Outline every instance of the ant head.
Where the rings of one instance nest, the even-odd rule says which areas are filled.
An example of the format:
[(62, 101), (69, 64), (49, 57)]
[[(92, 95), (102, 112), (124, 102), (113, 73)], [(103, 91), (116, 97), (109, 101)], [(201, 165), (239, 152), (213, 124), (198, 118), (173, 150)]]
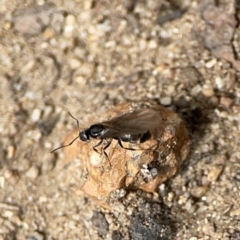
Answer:
[(88, 141), (90, 139), (89, 132), (86, 128), (85, 130), (84, 130), (80, 132), (79, 133), (79, 137), (81, 141)]

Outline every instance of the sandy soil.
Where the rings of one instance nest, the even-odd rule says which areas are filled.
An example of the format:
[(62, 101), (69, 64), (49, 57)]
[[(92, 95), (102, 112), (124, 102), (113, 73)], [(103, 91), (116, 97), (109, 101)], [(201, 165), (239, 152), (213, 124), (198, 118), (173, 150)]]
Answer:
[[(190, 239), (240, 239), (240, 203), (239, 199), (240, 175), (240, 162), (239, 141), (240, 135), (239, 116), (239, 97), (240, 93), (239, 78), (239, 34), (238, 19), (240, 6), (232, 1), (186, 0), (177, 1), (149, 0), (133, 1), (129, 0), (113, 1), (72, 0), (47, 3), (43, 1), (13, 1), (1, 0), (0, 5), (0, 203), (0, 240), (23, 239), (35, 240), (52, 239)], [(86, 127), (91, 118), (99, 116), (106, 110), (119, 103), (143, 99), (154, 99), (176, 111), (184, 118), (192, 139), (191, 153), (177, 175), (161, 185), (157, 194), (152, 195), (141, 192), (130, 194), (120, 207), (112, 211), (101, 209), (93, 202), (76, 190), (85, 176), (78, 169), (81, 164), (77, 160), (66, 166), (62, 150), (53, 155), (48, 152), (61, 144), (68, 133), (75, 128), (76, 122), (69, 117), (68, 110), (79, 119), (81, 127)], [(146, 222), (151, 230), (145, 227), (141, 222)]]

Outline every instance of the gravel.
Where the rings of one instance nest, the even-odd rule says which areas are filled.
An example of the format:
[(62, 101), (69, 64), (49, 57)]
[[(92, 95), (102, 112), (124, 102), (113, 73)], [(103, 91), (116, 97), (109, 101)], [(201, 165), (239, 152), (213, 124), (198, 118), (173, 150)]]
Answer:
[[(94, 211), (101, 211), (109, 225), (106, 229), (104, 239), (127, 239), (138, 234), (138, 226), (145, 231), (145, 227), (139, 223), (139, 212), (146, 211), (145, 216), (153, 229), (157, 228), (149, 215), (155, 203), (160, 204), (171, 221), (165, 228), (172, 233), (172, 239), (211, 239), (238, 240), (240, 235), (239, 222), (240, 207), (239, 198), (240, 155), (239, 150), (240, 119), (239, 52), (239, 6), (233, 1), (196, 0), (166, 1), (128, 1), (124, 0), (118, 1), (63, 1), (51, 0), (52, 4), (41, 1), (24, 1), (2, 1), (0, 8), (0, 139), (0, 239), (103, 239), (93, 226), (91, 219)], [(61, 144), (72, 129), (76, 128), (76, 122), (68, 116), (68, 111), (79, 120), (80, 128), (89, 127), (89, 123), (94, 120), (98, 121), (106, 110), (120, 103), (147, 99), (155, 99), (178, 113), (184, 118), (192, 140), (191, 152), (176, 176), (165, 182), (159, 193), (151, 194), (137, 192), (129, 193), (114, 210), (100, 209), (79, 190), (83, 181), (87, 177), (79, 167), (80, 161), (67, 162), (60, 151), (51, 156), (50, 151)], [(150, 207), (145, 209), (139, 207), (147, 200)], [(4, 206), (15, 206), (20, 211), (10, 208)], [(171, 222), (176, 228), (170, 228)]]

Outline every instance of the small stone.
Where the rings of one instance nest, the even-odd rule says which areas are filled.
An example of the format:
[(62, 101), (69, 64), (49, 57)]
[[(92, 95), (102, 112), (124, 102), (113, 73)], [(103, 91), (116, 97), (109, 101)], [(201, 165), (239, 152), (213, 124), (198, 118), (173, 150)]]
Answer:
[(87, 0), (83, 1), (83, 8), (84, 10), (88, 10), (91, 9), (92, 5), (92, 0)]
[(214, 159), (215, 164), (220, 165), (225, 165), (228, 158), (225, 154), (219, 154), (215, 156), (215, 161)]
[(164, 209), (160, 204), (154, 203), (152, 203), (149, 207), (145, 207), (144, 209), (134, 211), (131, 217), (130, 224), (130, 235), (131, 239), (138, 240), (149, 239), (173, 239), (174, 233), (174, 221), (172, 220), (170, 215), (167, 209)]
[(82, 76), (77, 76), (74, 80), (75, 82), (81, 86), (85, 86), (87, 82), (86, 83), (86, 79)]
[(19, 179), (19, 177), (17, 171), (12, 170), (8, 169), (4, 172), (4, 176), (6, 180), (7, 179), (9, 183), (11, 183), (13, 185), (17, 183)]
[(140, 50), (145, 50), (147, 46), (147, 43), (145, 39), (140, 39), (139, 42), (139, 46)]
[(107, 234), (109, 226), (107, 221), (106, 220), (105, 216), (100, 212), (94, 211), (93, 215), (91, 220), (92, 220), (93, 225), (94, 225), (98, 232), (101, 236), (105, 236)]
[(122, 240), (123, 238), (120, 231), (114, 230), (112, 233), (112, 240)]
[(73, 33), (74, 27), (73, 25), (66, 25), (64, 29), (64, 34), (67, 36), (71, 36), (72, 31)]
[(206, 63), (205, 66), (208, 68), (212, 68), (216, 63), (217, 62), (215, 58), (211, 60)]
[(22, 67), (21, 72), (21, 74), (26, 74), (30, 72), (34, 66), (35, 62), (36, 61), (32, 60), (30, 61)]
[(108, 20), (103, 21), (105, 22), (96, 25), (96, 28), (98, 32), (98, 34), (102, 34), (104, 32), (110, 32), (112, 29), (110, 23), (110, 21)]
[(15, 152), (15, 147), (14, 146), (10, 146), (8, 147), (8, 151), (7, 158), (9, 159), (13, 157)]
[(36, 179), (39, 175), (40, 172), (38, 167), (37, 166), (33, 166), (26, 172), (26, 176), (32, 179)]
[(150, 40), (149, 43), (149, 48), (152, 49), (156, 49), (158, 45), (157, 44), (155, 40)]
[(53, 29), (49, 28), (48, 28), (42, 33), (42, 37), (46, 39), (49, 39), (54, 37), (55, 35), (55, 31)]
[(45, 196), (41, 196), (40, 198), (39, 196), (39, 202), (42, 203), (46, 203), (48, 200), (49, 199)]
[(191, 96), (197, 97), (196, 96), (202, 91), (202, 87), (198, 84), (194, 86), (191, 90)]
[(4, 177), (0, 177), (0, 188), (4, 188), (5, 184), (5, 178)]
[(44, 109), (43, 115), (45, 118), (49, 117), (53, 110), (53, 107), (51, 106), (46, 106)]
[(35, 122), (39, 121), (41, 114), (41, 110), (37, 108), (33, 110), (31, 118), (33, 122)]
[(92, 76), (92, 75), (94, 71), (94, 64), (92, 63), (86, 63), (82, 64), (79, 68), (77, 72), (80, 76), (81, 75), (88, 77)]
[(222, 89), (225, 85), (225, 83), (224, 79), (220, 78), (221, 77), (217, 77), (215, 78), (215, 82), (216, 84), (218, 89)]
[(233, 100), (227, 97), (221, 97), (220, 100), (220, 105), (224, 106), (224, 107), (228, 108), (232, 105), (233, 101)]
[(4, 30), (10, 30), (12, 26), (12, 23), (8, 21), (6, 22), (5, 22), (3, 26)]
[(7, 179), (9, 179), (13, 174), (14, 173), (10, 170), (6, 170), (4, 173), (4, 177)]
[(172, 98), (168, 96), (167, 96), (165, 97), (164, 97), (160, 99), (160, 103), (165, 106), (170, 106), (172, 103)]
[(198, 186), (200, 187), (196, 187), (191, 190), (191, 194), (196, 197), (199, 198), (203, 197), (208, 190), (209, 189), (208, 186)]
[(65, 20), (65, 24), (64, 31), (65, 34), (71, 36), (71, 34), (72, 34), (75, 27), (76, 21), (76, 19), (74, 15), (68, 15)]
[(212, 236), (213, 231), (214, 233), (214, 228), (212, 224), (210, 223), (207, 224), (202, 227), (203, 232), (207, 235)]
[(240, 208), (236, 209), (234, 209), (230, 211), (230, 215), (231, 217), (236, 216), (240, 216)]
[(76, 19), (74, 15), (68, 15), (65, 20), (65, 24), (68, 25), (74, 25), (76, 23)]
[(70, 58), (69, 60), (69, 64), (72, 70), (73, 68), (74, 70), (80, 67), (81, 63), (78, 59), (74, 58)]
[(208, 181), (211, 182), (215, 182), (217, 180), (223, 169), (223, 167), (221, 166), (214, 166), (214, 168), (213, 166), (207, 176)]
[(206, 97), (212, 97), (214, 94), (214, 90), (212, 88), (208, 87), (206, 88), (202, 88), (202, 94)]
[(29, 236), (28, 236), (27, 240), (44, 240), (45, 238), (43, 234), (39, 232), (35, 231), (37, 232), (35, 232)]

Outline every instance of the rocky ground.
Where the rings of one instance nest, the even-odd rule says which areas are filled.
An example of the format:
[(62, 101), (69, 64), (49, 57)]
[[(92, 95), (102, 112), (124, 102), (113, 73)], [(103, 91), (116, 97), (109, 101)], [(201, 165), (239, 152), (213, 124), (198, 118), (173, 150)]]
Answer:
[[(0, 239), (38, 239), (65, 239), (187, 239), (191, 240), (204, 239), (240, 239), (240, 203), (239, 199), (240, 175), (240, 159), (239, 144), (240, 130), (239, 119), (240, 93), (239, 76), (240, 65), (239, 56), (239, 14), (240, 4), (231, 0), (204, 0), (134, 1), (130, 0), (112, 1), (75, 0), (65, 1), (13, 1), (1, 0), (0, 9), (0, 170)], [(82, 172), (77, 170), (81, 164), (77, 159), (66, 165), (62, 150), (53, 155), (48, 152), (60, 145), (68, 133), (76, 127), (76, 122), (68, 114), (68, 110), (78, 119), (81, 127), (86, 127), (93, 117), (97, 118), (106, 110), (119, 103), (134, 101), (143, 99), (153, 99), (179, 113), (184, 119), (192, 140), (191, 152), (178, 174), (160, 186), (157, 194), (147, 194), (143, 192), (131, 193), (123, 201), (122, 206), (112, 211), (101, 208), (77, 190), (84, 176)]]

